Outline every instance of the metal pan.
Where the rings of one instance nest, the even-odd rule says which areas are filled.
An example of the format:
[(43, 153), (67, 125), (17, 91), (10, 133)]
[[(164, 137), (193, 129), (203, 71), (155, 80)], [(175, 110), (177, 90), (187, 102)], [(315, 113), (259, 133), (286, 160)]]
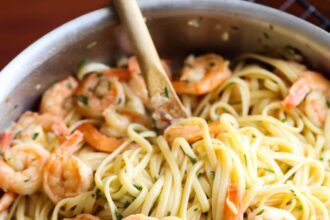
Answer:
[[(288, 48), (296, 48), (306, 57), (312, 67), (319, 69), (330, 76), (330, 35), (323, 30), (291, 15), (263, 6), (248, 2), (229, 0), (205, 0), (201, 1), (193, 0), (141, 0), (139, 3), (147, 20), (148, 25), (161, 56), (174, 59), (179, 58), (189, 53), (210, 52), (218, 52), (225, 56), (232, 57), (241, 53), (248, 52), (266, 53), (279, 51)], [(0, 75), (0, 129), (4, 129), (24, 111), (35, 108), (42, 92), (53, 83), (76, 71), (78, 63), (83, 59), (92, 60), (113, 64), (115, 60), (122, 56), (132, 54), (132, 50), (124, 32), (111, 8), (103, 8), (80, 17), (65, 24), (41, 38), (21, 53), (3, 69)]]

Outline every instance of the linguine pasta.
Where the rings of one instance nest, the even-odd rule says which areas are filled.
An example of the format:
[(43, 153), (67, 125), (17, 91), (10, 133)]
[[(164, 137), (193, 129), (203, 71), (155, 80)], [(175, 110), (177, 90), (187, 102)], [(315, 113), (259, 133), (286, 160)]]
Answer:
[[(223, 74), (229, 63), (216, 55), (190, 57), (186, 60), (181, 79), (173, 82), (188, 113), (190, 118), (171, 121), (164, 131), (159, 131), (148, 115), (149, 104), (144, 92), (145, 87), (137, 67), (128, 61), (129, 77), (125, 67), (112, 69), (103, 64), (89, 64), (79, 71), (79, 82), (71, 88), (74, 92), (56, 93), (66, 100), (53, 122), (50, 129), (44, 123), (45, 119), (31, 119), (33, 123), (22, 123), (21, 119), (7, 131), (16, 136), (10, 144), (12, 150), (18, 145), (42, 146), (53, 158), (60, 146), (69, 148), (75, 144), (74, 154), (65, 153), (56, 159), (56, 168), (51, 169), (49, 159), (39, 169), (32, 171), (43, 177), (37, 190), (32, 193), (15, 193), (15, 199), (1, 213), (2, 219), (34, 219), (38, 220), (77, 219), (147, 219), (147, 215), (159, 219), (288, 219), (329, 219), (330, 201), (330, 112), (326, 104), (330, 87), (325, 79), (320, 80), (313, 74), (308, 86), (293, 88), (303, 79), (308, 71), (304, 65), (289, 61), (253, 54), (246, 54), (237, 58), (234, 68), (213, 89), (213, 84), (203, 90), (202, 85), (208, 76), (214, 83), (216, 74)], [(54, 110), (60, 101), (49, 94), (42, 101), (40, 114), (48, 114), (47, 106)], [(78, 182), (74, 172), (72, 158), (79, 161), (78, 169), (88, 173)], [(84, 140), (66, 144), (76, 133), (81, 132)], [(61, 118), (68, 129), (67, 135), (59, 124), (54, 128), (53, 123)], [(11, 165), (5, 151), (1, 159), (18, 171), (17, 164)], [(50, 190), (61, 199), (55, 200), (45, 188), (47, 184), (52, 186)], [(91, 86), (91, 91), (80, 91), (81, 84)], [(0, 168), (0, 182), (8, 178)], [(0, 184), (4, 193), (10, 191), (9, 187)], [(93, 73), (96, 81), (85, 82)], [(305, 94), (300, 103), (296, 100), (305, 90)], [(92, 100), (93, 96), (104, 97), (104, 100)], [(189, 90), (177, 87), (185, 83)], [(108, 73), (114, 75), (102, 81)], [(326, 89), (318, 86), (323, 82)], [(159, 119), (162, 124), (169, 122)], [(59, 190), (53, 189), (60, 184)]]

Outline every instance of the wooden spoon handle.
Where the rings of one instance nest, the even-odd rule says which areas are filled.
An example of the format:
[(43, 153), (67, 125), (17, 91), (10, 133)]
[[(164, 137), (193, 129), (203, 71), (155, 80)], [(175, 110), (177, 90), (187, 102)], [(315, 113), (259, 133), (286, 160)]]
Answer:
[(163, 69), (161, 64), (160, 59), (146, 25), (136, 0), (113, 0), (118, 12), (122, 22), (126, 25), (126, 29), (128, 33), (130, 40), (136, 51), (138, 51), (137, 57), (140, 64), (141, 68), (153, 66), (159, 69)]
[(138, 5), (136, 0), (112, 0), (118, 12), (122, 22), (126, 27), (131, 43), (135, 48), (138, 61), (141, 67), (143, 76), (145, 79), (147, 84), (149, 95), (151, 98), (151, 105), (153, 102), (153, 98), (161, 96), (169, 99), (161, 106), (152, 106), (156, 112), (160, 110), (169, 114), (174, 118), (188, 117), (185, 110), (173, 88), (171, 83), (166, 74), (162, 65), (158, 54)]

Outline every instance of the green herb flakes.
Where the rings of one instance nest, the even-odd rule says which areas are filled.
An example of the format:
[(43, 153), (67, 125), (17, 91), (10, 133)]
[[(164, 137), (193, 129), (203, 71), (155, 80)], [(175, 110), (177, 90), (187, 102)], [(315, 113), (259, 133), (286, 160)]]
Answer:
[(165, 85), (164, 90), (164, 94), (169, 100), (170, 97), (169, 92), (167, 87)]
[(85, 106), (88, 106), (89, 101), (88, 103), (88, 97), (81, 95), (77, 95), (76, 97), (77, 101), (81, 103)]
[(303, 206), (302, 205), (298, 205), (300, 206), (297, 206), (297, 210), (299, 210), (299, 211), (303, 210)]
[(187, 155), (187, 156), (194, 165), (197, 161), (197, 159), (189, 155)]
[(140, 192), (142, 190), (142, 186), (135, 184), (133, 184), (135, 188), (139, 190)]
[(121, 213), (117, 210), (115, 211), (116, 219), (119, 220), (123, 219), (123, 217)]
[(263, 168), (266, 172), (275, 173), (274, 170), (266, 168)]
[(124, 208), (126, 208), (132, 203), (129, 201), (125, 201), (124, 206), (123, 204)]
[(35, 140), (36, 140), (39, 135), (39, 133), (33, 133), (31, 136), (32, 139)]
[(265, 210), (263, 209), (259, 211), (256, 215), (257, 216), (262, 214), (262, 212), (263, 214)]
[(78, 63), (78, 67), (77, 65), (78, 69), (80, 69), (87, 64), (87, 61), (84, 59), (83, 59)]
[(97, 75), (98, 78), (100, 78), (104, 76), (104, 73), (100, 72), (98, 72)]
[(96, 200), (100, 199), (102, 197), (102, 193), (100, 189), (96, 189), (95, 193), (96, 197)]

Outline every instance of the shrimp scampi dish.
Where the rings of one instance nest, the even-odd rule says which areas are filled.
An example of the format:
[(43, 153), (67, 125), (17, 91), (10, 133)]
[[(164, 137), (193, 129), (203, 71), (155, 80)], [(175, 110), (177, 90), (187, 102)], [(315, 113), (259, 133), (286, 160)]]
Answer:
[[(121, 60), (120, 65), (111, 67), (102, 63), (86, 62), (78, 68), (76, 76), (69, 76), (54, 84), (43, 93), (38, 112), (25, 112), (9, 127), (0, 134), (0, 220), (109, 220), (210, 220), (275, 219), (330, 220), (330, 82), (326, 78), (326, 73), (320, 73), (297, 61), (254, 54), (244, 54), (231, 61), (218, 54), (188, 55), (180, 69), (172, 69), (170, 60), (163, 60), (162, 64), (189, 117), (169, 120), (166, 125), (152, 116), (152, 103), (136, 57), (128, 57)], [(168, 88), (164, 88), (164, 100)]]

